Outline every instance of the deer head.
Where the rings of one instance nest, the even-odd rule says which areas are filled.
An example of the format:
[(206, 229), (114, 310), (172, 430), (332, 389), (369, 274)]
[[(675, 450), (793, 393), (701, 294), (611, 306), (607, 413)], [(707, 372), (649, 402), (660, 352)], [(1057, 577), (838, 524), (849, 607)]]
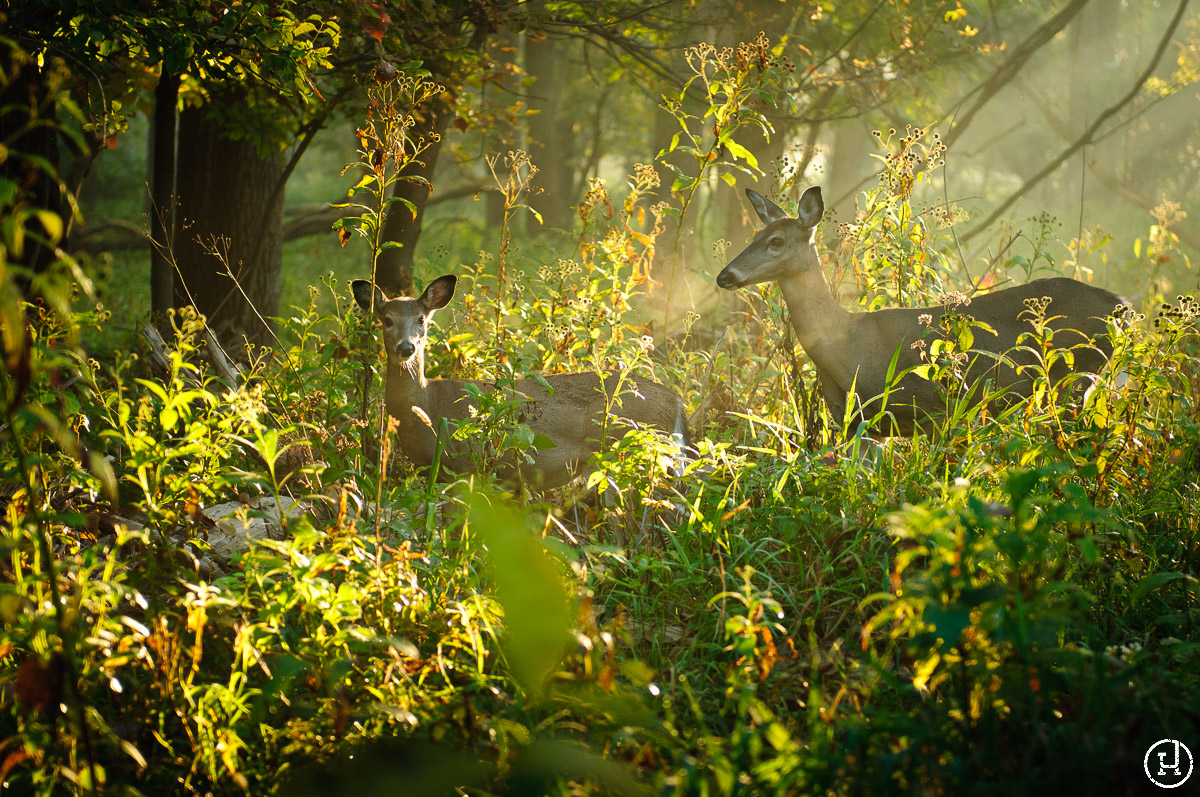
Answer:
[(360, 279), (352, 281), (351, 286), (357, 304), (368, 313), (372, 311), (382, 324), (384, 342), (389, 360), (402, 366), (421, 361), (416, 355), (423, 352), (428, 330), (428, 321), (434, 312), (444, 307), (452, 299), (456, 285), (456, 276), (446, 275), (432, 281), (418, 298), (400, 297), (388, 299), (380, 289), (369, 281)]
[(797, 217), (791, 217), (777, 204), (752, 189), (747, 189), (746, 194), (765, 227), (757, 233), (752, 243), (722, 270), (717, 279), (717, 284), (723, 289), (733, 289), (771, 281), (777, 281), (804, 271), (821, 268), (813, 240), (814, 230), (821, 219), (824, 209), (820, 188), (815, 186), (804, 192), (799, 204)]

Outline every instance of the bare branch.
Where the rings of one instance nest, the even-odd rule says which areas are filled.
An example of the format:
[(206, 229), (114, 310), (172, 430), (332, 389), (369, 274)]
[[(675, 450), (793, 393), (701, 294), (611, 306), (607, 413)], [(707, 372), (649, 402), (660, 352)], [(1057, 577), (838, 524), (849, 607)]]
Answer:
[[(1117, 175), (1101, 166), (1094, 157), (1085, 161), (1089, 171), (1100, 180), (1103, 185), (1126, 202), (1150, 213), (1157, 204), (1121, 180)], [(1030, 94), (1036, 101), (1037, 106), (1053, 129), (1057, 132), (1064, 141), (1070, 141), (1070, 134), (1065, 120), (1055, 112), (1052, 104), (1038, 86), (1031, 82), (1019, 79), (1018, 84), (1022, 90)], [(1196, 250), (1200, 252), (1200, 235), (1189, 226), (1175, 225), (1171, 229), (1181, 241)]]
[(1003, 64), (985, 81), (977, 85), (963, 97), (958, 106), (962, 105), (973, 95), (979, 94), (972, 106), (959, 118), (954, 120), (954, 126), (943, 139), (948, 150), (967, 128), (979, 111), (1005, 86), (1016, 77), (1031, 57), (1069, 23), (1089, 0), (1074, 0), (1013, 49)]
[(1179, 5), (1146, 68), (1138, 77), (1128, 92), (1115, 103), (1101, 112), (1083, 134), (1015, 191), (990, 214), (985, 220), (962, 236), (962, 241), (966, 242), (987, 228), (1021, 197), (1058, 168), (1076, 152), (1091, 142), (1097, 132), (1110, 118), (1119, 112), (1134, 99), (1157, 67), (1171, 40), (1187, 8), (1189, 0), (1181, 0)]

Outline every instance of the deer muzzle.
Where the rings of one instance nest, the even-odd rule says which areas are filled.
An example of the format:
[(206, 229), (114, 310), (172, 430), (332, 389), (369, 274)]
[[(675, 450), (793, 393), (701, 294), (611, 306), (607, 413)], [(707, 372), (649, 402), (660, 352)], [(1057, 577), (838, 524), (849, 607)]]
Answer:
[(732, 268), (732, 264), (724, 268), (717, 277), (716, 281), (719, 287), (726, 289), (732, 289), (740, 287), (743, 283), (742, 279)]

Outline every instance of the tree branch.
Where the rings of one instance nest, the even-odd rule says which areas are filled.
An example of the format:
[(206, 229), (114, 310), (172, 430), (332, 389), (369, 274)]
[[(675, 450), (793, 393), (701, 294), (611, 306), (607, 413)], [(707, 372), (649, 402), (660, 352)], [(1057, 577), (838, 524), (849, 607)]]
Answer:
[(987, 228), (1021, 197), (1057, 169), (1076, 152), (1091, 142), (1097, 131), (1113, 116), (1120, 111), (1134, 99), (1157, 67), (1187, 8), (1189, 0), (1181, 0), (1178, 7), (1147, 66), (1138, 77), (1128, 92), (1115, 103), (1104, 110), (1088, 127), (1083, 134), (1015, 191), (982, 222), (962, 236), (962, 241), (966, 242)]
[[(98, 221), (79, 231), (70, 243), (72, 252), (85, 252), (93, 255), (100, 252), (129, 250), (145, 246), (149, 235), (145, 228), (129, 221), (118, 219)], [(332, 224), (340, 218), (362, 212), (351, 208), (332, 208), (326, 203), (309, 203), (286, 207), (282, 235), (286, 242), (331, 232)], [(479, 194), (489, 188), (477, 182), (466, 182), (432, 194), (426, 204), (431, 205)]]
[[(1126, 202), (1150, 214), (1157, 204), (1122, 181), (1117, 175), (1099, 165), (1094, 157), (1086, 161), (1087, 168), (1107, 188)], [(1038, 86), (1022, 79), (1019, 83), (1022, 90), (1032, 95), (1039, 109), (1052, 127), (1065, 142), (1070, 140), (1067, 124), (1060, 115), (1054, 112), (1052, 104)], [(1170, 229), (1185, 244), (1200, 252), (1200, 235), (1189, 226), (1178, 224)]]
[(967, 128), (981, 109), (1005, 86), (1014, 79), (1031, 57), (1069, 23), (1089, 0), (1074, 0), (1013, 49), (1008, 58), (986, 81), (977, 85), (956, 104), (960, 106), (977, 93), (978, 97), (969, 110), (959, 119), (954, 119), (954, 125), (943, 140), (948, 150)]

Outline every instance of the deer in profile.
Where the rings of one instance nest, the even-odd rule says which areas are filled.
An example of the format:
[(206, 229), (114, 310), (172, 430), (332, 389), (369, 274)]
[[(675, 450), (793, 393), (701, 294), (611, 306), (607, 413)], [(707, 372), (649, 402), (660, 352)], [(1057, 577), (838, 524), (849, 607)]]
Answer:
[[(884, 433), (910, 435), (946, 408), (937, 384), (907, 370), (921, 364), (921, 349), (912, 347), (930, 324), (936, 329), (947, 307), (881, 309), (873, 312), (852, 312), (840, 306), (827, 284), (814, 242), (814, 231), (825, 212), (820, 187), (811, 187), (802, 195), (796, 217), (789, 216), (780, 206), (751, 189), (745, 192), (765, 227), (757, 233), (751, 244), (718, 274), (717, 285), (729, 290), (770, 281), (779, 282), (797, 338), (819, 373), (822, 393), (832, 418), (840, 425), (850, 397), (855, 412), (871, 402), (877, 410), (892, 368), (894, 379), (887, 397)], [(1056, 349), (1071, 349), (1073, 364), (1058, 357), (1048, 375), (1055, 386), (1077, 373), (1094, 374), (1103, 369), (1112, 353), (1105, 319), (1126, 301), (1109, 291), (1068, 278), (1050, 278), (973, 297), (969, 305), (953, 309), (991, 327), (996, 333), (975, 329), (971, 363), (964, 374), (966, 387), (991, 379), (992, 390), (1016, 397), (1031, 395), (1036, 376), (1036, 357), (1021, 335), (1033, 331), (1027, 300), (1051, 299), (1046, 312)], [(865, 418), (874, 416), (869, 406)]]
[[(688, 426), (681, 398), (667, 386), (627, 374), (582, 372), (518, 380), (514, 389), (529, 400), (521, 405), (523, 423), (555, 444), (533, 452), (533, 464), (508, 462), (500, 475), (506, 480), (540, 490), (560, 486), (585, 472), (589, 456), (604, 446), (603, 433), (611, 440), (622, 437), (633, 426), (656, 429), (672, 437), (681, 451), (688, 438)], [(496, 390), (496, 384), (481, 380), (425, 379), (424, 354), (430, 318), (453, 298), (457, 279), (449, 274), (433, 280), (418, 298), (403, 297), (389, 298), (369, 281), (357, 279), (350, 284), (357, 304), (380, 320), (387, 357), (385, 403), (388, 414), (398, 421), (398, 438), (405, 454), (421, 470), (432, 467), (439, 445), (443, 447), (442, 466), (458, 474), (472, 470), (472, 460), (464, 446), (450, 441), (448, 423), (469, 418), (472, 404), (467, 387), (471, 383), (486, 393)]]

